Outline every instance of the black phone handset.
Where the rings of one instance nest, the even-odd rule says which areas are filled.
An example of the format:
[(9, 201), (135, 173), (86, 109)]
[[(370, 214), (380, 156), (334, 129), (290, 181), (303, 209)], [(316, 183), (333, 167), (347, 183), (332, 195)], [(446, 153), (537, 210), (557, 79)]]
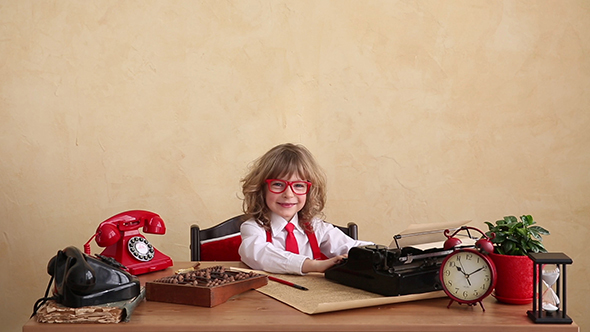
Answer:
[(70, 292), (86, 293), (93, 288), (96, 283), (95, 271), (88, 263), (86, 259), (80, 251), (74, 247), (67, 247), (62, 251), (58, 251), (57, 255), (50, 260), (47, 267), (47, 272), (53, 277), (55, 282), (54, 287), (54, 293), (62, 296), (67, 297)]
[[(139, 279), (118, 267), (111, 265), (104, 261), (84, 254), (78, 248), (71, 246), (59, 251), (47, 264), (47, 271), (51, 278), (44, 296), (35, 303), (32, 317), (36, 314), (39, 308), (48, 300), (53, 300), (65, 306), (77, 308), (84, 306), (89, 306), (132, 299), (140, 294), (141, 289)], [(49, 292), (54, 281), (53, 295), (49, 297)]]

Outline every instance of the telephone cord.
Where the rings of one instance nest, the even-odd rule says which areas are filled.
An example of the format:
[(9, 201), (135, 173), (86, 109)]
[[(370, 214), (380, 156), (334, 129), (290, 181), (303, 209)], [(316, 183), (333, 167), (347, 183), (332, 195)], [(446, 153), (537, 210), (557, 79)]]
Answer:
[(41, 298), (36, 301), (33, 308), (33, 312), (31, 316), (29, 317), (31, 318), (36, 315), (37, 311), (49, 300), (56, 300), (58, 296), (52, 296), (48, 297), (49, 291), (51, 286), (54, 279), (54, 276), (52, 275), (46, 290), (44, 297)]

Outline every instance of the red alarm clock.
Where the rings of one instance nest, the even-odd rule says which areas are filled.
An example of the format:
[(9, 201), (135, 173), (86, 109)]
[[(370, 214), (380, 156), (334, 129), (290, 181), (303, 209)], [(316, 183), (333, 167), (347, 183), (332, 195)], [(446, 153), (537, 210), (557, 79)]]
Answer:
[(461, 304), (475, 305), (479, 303), (484, 312), (485, 309), (482, 303), (483, 299), (490, 295), (494, 288), (496, 283), (496, 269), (494, 263), (486, 254), (493, 251), (493, 246), (491, 241), (495, 236), (493, 233), (491, 239), (486, 236), (483, 232), (476, 228), (468, 226), (464, 226), (455, 231), (451, 236), (449, 229), (445, 230), (444, 234), (448, 239), (445, 241), (444, 248), (448, 250), (457, 246), (462, 242), (454, 236), (460, 231), (470, 229), (475, 230), (481, 233), (483, 237), (476, 242), (476, 246), (479, 250), (467, 248), (458, 249), (448, 255), (443, 261), (439, 273), (444, 292), (451, 298), (447, 308), (455, 301)]

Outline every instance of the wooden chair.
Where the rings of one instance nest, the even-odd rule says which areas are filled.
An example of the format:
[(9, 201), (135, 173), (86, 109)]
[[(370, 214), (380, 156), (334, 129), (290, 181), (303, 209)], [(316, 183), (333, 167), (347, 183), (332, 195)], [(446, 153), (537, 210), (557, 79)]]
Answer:
[[(226, 220), (219, 224), (209, 228), (201, 230), (199, 226), (195, 224), (191, 225), (190, 236), (190, 241), (191, 261), (240, 261), (238, 250), (241, 243), (240, 227), (244, 220), (245, 215), (239, 215)], [(358, 227), (354, 222), (349, 222), (346, 227), (334, 225), (347, 235), (356, 240), (358, 239)]]

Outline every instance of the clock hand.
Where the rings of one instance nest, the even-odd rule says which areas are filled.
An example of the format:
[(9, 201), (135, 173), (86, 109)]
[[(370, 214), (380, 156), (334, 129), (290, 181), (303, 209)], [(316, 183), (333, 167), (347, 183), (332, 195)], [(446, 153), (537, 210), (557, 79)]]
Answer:
[(482, 270), (483, 268), (484, 270), (484, 267), (480, 267), (480, 268), (476, 270), (471, 273), (468, 274), (469, 277), (471, 275)]
[[(458, 256), (458, 260), (461, 266), (461, 268), (464, 272), (465, 271), (464, 266), (463, 268), (462, 262)], [(462, 273), (467, 274), (465, 272)]]
[(461, 266), (460, 268), (458, 267), (457, 267), (459, 271), (463, 273), (466, 278), (466, 279), (468, 283), (470, 287), (471, 285), (471, 283), (469, 279), (469, 274), (466, 273), (464, 268), (460, 259), (460, 257), (457, 257), (458, 260)]

